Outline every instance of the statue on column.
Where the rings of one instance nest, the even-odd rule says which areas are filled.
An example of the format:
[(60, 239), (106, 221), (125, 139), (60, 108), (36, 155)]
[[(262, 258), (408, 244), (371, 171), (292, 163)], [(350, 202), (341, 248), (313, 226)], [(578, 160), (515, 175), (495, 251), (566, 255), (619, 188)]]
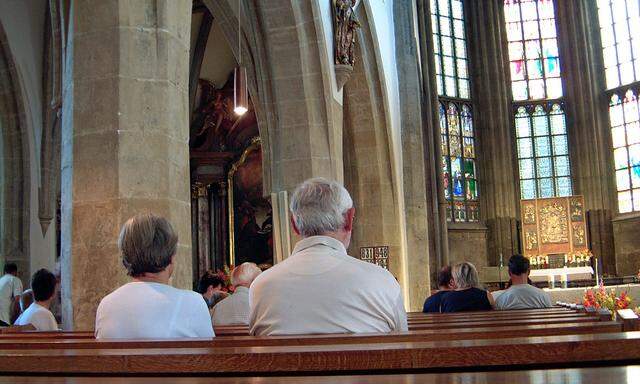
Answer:
[(355, 57), (354, 53), (355, 39), (355, 29), (361, 26), (355, 15), (355, 7), (358, 0), (333, 0), (334, 32), (334, 46), (336, 73), (336, 78), (339, 90), (341, 89), (348, 79), (352, 71)]

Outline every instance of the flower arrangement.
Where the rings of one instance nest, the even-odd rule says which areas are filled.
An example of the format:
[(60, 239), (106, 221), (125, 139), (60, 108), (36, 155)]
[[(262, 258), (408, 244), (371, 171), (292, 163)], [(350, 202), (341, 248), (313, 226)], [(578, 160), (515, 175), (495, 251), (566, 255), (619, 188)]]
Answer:
[(234, 266), (233, 265), (229, 266), (225, 265), (223, 269), (217, 269), (216, 274), (224, 281), (224, 285), (221, 290), (224, 292), (233, 293), (234, 289), (233, 285), (231, 283), (231, 274), (234, 268)]
[(613, 313), (618, 309), (624, 309), (628, 308), (632, 300), (625, 290), (617, 297), (614, 289), (607, 291), (602, 283), (596, 289), (587, 289), (583, 298), (583, 305), (586, 307), (592, 307), (598, 309), (602, 308), (607, 309)]

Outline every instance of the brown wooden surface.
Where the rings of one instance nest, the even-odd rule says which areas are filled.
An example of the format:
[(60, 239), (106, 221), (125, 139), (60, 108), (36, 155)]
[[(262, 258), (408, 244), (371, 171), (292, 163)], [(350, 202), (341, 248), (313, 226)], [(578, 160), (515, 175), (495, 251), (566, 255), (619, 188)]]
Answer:
[(262, 377), (111, 377), (28, 377), (20, 376), (0, 377), (0, 384), (39, 384), (43, 383), (60, 384), (216, 384), (322, 384), (326, 383), (343, 384), (380, 384), (393, 383), (414, 384), (418, 383), (433, 384), (544, 384), (548, 383), (583, 384), (598, 384), (602, 383), (621, 384), (636, 384), (640, 370), (640, 366), (617, 367), (533, 370), (515, 371), (443, 373), (404, 374), (384, 375), (327, 376), (285, 377), (280, 376)]
[(0, 371), (6, 374), (17, 373), (86, 374), (120, 374), (124, 372), (135, 374), (191, 374), (229, 373), (258, 374), (262, 372), (285, 373), (318, 372), (383, 372), (387, 370), (476, 368), (540, 365), (578, 363), (586, 366), (598, 362), (640, 363), (640, 332), (580, 335), (439, 342), (338, 345), (213, 348), (122, 349), (10, 350), (0, 351)]
[(312, 345), (374, 343), (419, 342), (503, 338), (514, 337), (604, 333), (621, 332), (623, 326), (618, 322), (594, 322), (592, 323), (576, 323), (490, 328), (483, 327), (462, 329), (453, 331), (431, 330), (389, 334), (351, 334), (288, 336), (276, 336), (264, 337), (242, 336), (218, 337), (213, 339), (175, 340), (110, 340), (80, 339), (20, 339), (0, 340), (0, 350), (13, 349), (101, 349), (156, 348), (189, 348), (261, 346)]

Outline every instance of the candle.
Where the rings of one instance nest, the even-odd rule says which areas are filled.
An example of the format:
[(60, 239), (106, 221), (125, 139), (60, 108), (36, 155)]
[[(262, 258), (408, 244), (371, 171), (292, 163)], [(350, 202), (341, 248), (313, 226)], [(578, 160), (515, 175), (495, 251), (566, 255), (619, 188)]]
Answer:
[(596, 285), (598, 286), (600, 285), (599, 281), (598, 268), (598, 260), (599, 259), (595, 258), (595, 267), (596, 281)]

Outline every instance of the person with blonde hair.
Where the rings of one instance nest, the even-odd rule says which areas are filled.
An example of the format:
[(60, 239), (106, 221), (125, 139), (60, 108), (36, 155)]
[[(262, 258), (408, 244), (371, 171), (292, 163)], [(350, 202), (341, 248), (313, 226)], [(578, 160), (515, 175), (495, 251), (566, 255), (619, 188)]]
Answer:
[(223, 325), (240, 324), (249, 325), (249, 288), (254, 280), (262, 272), (255, 263), (245, 262), (234, 269), (231, 274), (231, 283), (234, 287), (234, 293), (227, 297), (215, 305), (212, 310), (212, 321), (214, 326)]
[(116, 338), (137, 339), (196, 338), (209, 338), (214, 336), (208, 308), (201, 295), (193, 291), (178, 289), (169, 285), (169, 281), (174, 269), (178, 238), (171, 225), (166, 219), (152, 214), (139, 214), (129, 219), (122, 227), (118, 241), (118, 246), (122, 256), (122, 263), (133, 280), (117, 289), (102, 299), (96, 312), (95, 335), (97, 339), (112, 339)]
[(258, 276), (250, 287), (250, 333), (256, 335), (315, 334), (324, 333), (364, 333), (400, 331), (407, 331), (407, 320), (402, 293), (398, 283), (390, 272), (376, 265), (359, 260), (347, 254), (353, 228), (355, 211), (351, 197), (348, 192), (339, 182), (316, 178), (304, 182), (295, 189), (290, 201), (291, 224), (295, 232), (302, 237), (289, 257)]
[(492, 310), (495, 305), (492, 295), (485, 290), (479, 288), (479, 279), (477, 271), (474, 265), (468, 262), (464, 262), (453, 265), (451, 272), (455, 289), (444, 294), (441, 300), (441, 312), (454, 312)]

